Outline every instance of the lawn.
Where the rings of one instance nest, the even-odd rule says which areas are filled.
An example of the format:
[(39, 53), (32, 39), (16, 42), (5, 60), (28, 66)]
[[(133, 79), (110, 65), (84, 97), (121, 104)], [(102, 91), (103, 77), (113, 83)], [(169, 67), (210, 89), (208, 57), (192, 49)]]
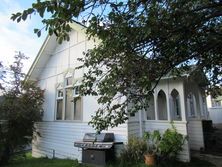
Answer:
[[(91, 167), (89, 166), (80, 164), (75, 160), (65, 160), (57, 159), (39, 158), (32, 158), (30, 153), (29, 153), (24, 156), (17, 156), (12, 159), (9, 163), (9, 164), (2, 167), (6, 167)], [(197, 159), (191, 159), (193, 160), (189, 163), (186, 163), (178, 162), (171, 164), (164, 163), (160, 166), (157, 167), (216, 167), (210, 163), (209, 162)], [(108, 167), (125, 167), (120, 163), (116, 163), (114, 164), (108, 165)], [(144, 164), (134, 164), (136, 165), (132, 165), (131, 167), (148, 167)]]
[(79, 164), (78, 163), (78, 162), (73, 160), (69, 160), (65, 159), (65, 160), (60, 159), (56, 159), (40, 158), (33, 158), (31, 155), (31, 153), (27, 153), (26, 155), (22, 156), (21, 155), (13, 157), (12, 160), (10, 160), (9, 164), (2, 167), (87, 167)]

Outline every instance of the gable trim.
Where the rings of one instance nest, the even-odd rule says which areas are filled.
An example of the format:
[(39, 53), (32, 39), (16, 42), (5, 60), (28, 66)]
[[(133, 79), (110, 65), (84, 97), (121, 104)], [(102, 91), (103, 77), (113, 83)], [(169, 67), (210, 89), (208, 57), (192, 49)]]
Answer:
[[(48, 47), (46, 46), (52, 42), (58, 42), (49, 40), (53, 37), (55, 37), (55, 35), (49, 36), (51, 35), (47, 35), (47, 36), (44, 41), (38, 52), (36, 57), (33, 62), (26, 76), (25, 81), (29, 80), (33, 80), (35, 81), (38, 79), (33, 76), (32, 76), (35, 69), (37, 65), (41, 59), (43, 55), (44, 50)], [(80, 23), (76, 22), (72, 22), (74, 23), (70, 23), (70, 27), (74, 30), (78, 32), (85, 33), (86, 33), (86, 27)], [(45, 56), (50, 56), (48, 55), (44, 55)]]

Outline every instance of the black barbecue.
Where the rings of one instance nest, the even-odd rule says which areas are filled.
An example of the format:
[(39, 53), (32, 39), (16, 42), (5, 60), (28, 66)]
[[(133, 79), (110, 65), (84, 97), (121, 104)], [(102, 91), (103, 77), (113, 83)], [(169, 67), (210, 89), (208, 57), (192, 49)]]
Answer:
[(105, 166), (107, 162), (112, 161), (114, 158), (114, 134), (112, 133), (102, 133), (98, 134), (94, 133), (86, 133), (84, 136), (83, 141), (80, 141), (74, 142), (74, 146), (77, 147), (82, 148), (82, 163), (92, 164), (101, 166)]

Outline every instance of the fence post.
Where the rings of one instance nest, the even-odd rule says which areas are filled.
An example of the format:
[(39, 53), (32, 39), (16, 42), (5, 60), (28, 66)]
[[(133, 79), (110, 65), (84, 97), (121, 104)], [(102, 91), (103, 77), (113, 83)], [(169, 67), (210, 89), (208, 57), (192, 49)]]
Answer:
[(55, 150), (53, 148), (53, 160), (55, 157)]

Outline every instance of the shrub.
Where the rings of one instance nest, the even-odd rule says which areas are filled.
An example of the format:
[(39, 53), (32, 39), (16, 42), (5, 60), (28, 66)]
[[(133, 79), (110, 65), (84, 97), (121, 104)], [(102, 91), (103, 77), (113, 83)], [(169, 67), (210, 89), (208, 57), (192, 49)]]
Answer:
[(179, 152), (182, 151), (185, 138), (182, 134), (178, 133), (174, 125), (173, 124), (171, 129), (167, 129), (162, 136), (160, 144), (159, 143), (160, 156), (162, 159), (171, 160), (175, 160)]
[(161, 139), (161, 135), (159, 131), (158, 130), (154, 130), (151, 134), (151, 132), (144, 132), (144, 136), (143, 137), (147, 145), (147, 148), (146, 153), (149, 154), (156, 155), (158, 154), (159, 146)]
[(120, 155), (120, 166), (129, 166), (133, 164), (136, 164), (140, 162), (143, 162), (144, 159), (143, 156), (147, 148), (146, 147), (146, 142), (143, 140), (139, 138), (135, 137), (131, 137), (128, 142), (128, 143)]
[(184, 142), (185, 141), (185, 137), (181, 134), (177, 132), (176, 128), (172, 123), (172, 128), (168, 129), (161, 135), (161, 133), (157, 130), (156, 130), (152, 132), (145, 132), (144, 134), (144, 138), (147, 144), (148, 151), (147, 149), (147, 151), (148, 153), (156, 155), (158, 159), (163, 160), (176, 160), (176, 158), (179, 152), (182, 151)]
[(21, 74), (22, 68), (22, 62), (21, 62), (24, 58), (23, 54), (19, 53), (18, 55), (15, 55), (15, 62), (10, 67), (12, 77), (11, 84), (7, 84), (4, 91), (3, 97), (0, 103), (0, 120), (6, 120), (4, 124), (1, 124), (0, 133), (0, 164), (7, 163), (11, 155), (15, 152), (22, 150), (23, 148), (31, 143), (33, 135), (33, 131), (35, 130), (34, 123), (41, 120), (43, 110), (42, 109), (42, 105), (44, 101), (44, 91), (39, 88), (34, 82), (23, 81), (24, 78), (22, 72)]

